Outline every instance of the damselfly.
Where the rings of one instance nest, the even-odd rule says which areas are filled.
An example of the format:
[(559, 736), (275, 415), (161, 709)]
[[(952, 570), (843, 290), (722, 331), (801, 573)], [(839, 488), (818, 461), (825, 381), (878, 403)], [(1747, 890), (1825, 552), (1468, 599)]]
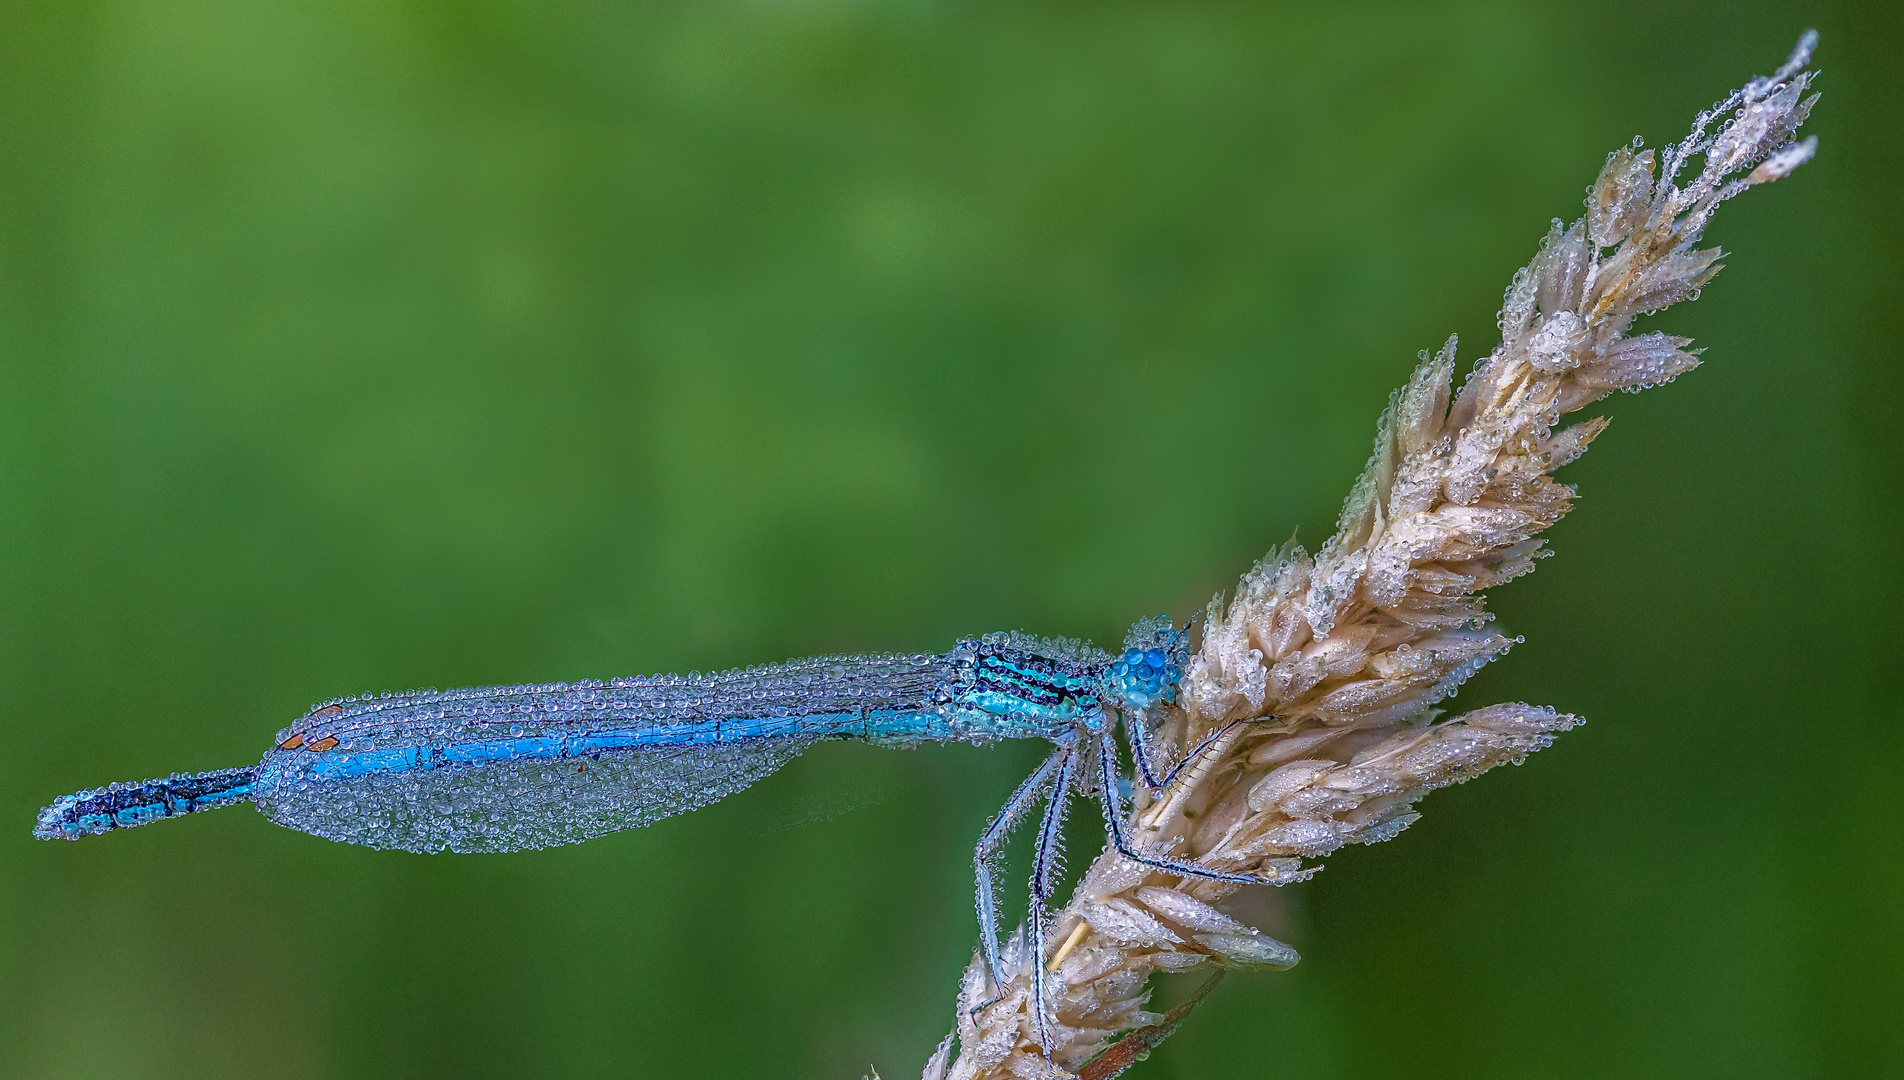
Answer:
[[(1009, 633), (964, 640), (946, 654), (827, 656), (713, 674), (369, 695), (323, 702), (283, 732), (256, 766), (110, 785), (59, 798), (41, 811), (34, 835), (47, 839), (73, 839), (249, 801), (274, 822), (323, 837), (375, 848), (415, 851), (504, 852), (576, 842), (698, 808), (759, 781), (816, 742), (848, 739), (901, 748), (932, 742), (990, 743), (1018, 737), (1049, 740), (1055, 751), (1018, 787), (979, 837), (974, 856), (980, 946), (995, 987), (1004, 987), (993, 880), (1005, 840), (1016, 824), (1043, 804), (1032, 857), (1026, 949), (1042, 948), (1047, 907), (1058, 883), (1065, 808), (1072, 793), (1094, 796), (1102, 807), (1108, 840), (1128, 859), (1166, 872), (1220, 880), (1257, 881), (1136, 848), (1126, 830), (1117, 731), (1121, 726), (1137, 782), (1161, 792), (1176, 776), (1153, 760), (1149, 743), (1162, 709), (1174, 701), (1188, 637), (1161, 614), (1135, 623), (1119, 656), (1080, 643)], [(1043, 1022), (1042, 979), (1033, 979), (1036, 1018)], [(1027, 970), (1038, 971), (1043, 957), (1027, 957)]]

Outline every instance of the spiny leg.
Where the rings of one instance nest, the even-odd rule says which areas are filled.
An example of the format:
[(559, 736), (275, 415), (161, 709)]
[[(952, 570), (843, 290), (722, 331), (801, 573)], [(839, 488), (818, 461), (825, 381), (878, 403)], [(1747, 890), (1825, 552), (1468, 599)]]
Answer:
[(1042, 819), (1035, 851), (1031, 887), (1033, 899), (1047, 902), (1055, 891), (1057, 874), (1062, 871), (1062, 822), (1076, 771), (1075, 758), (1072, 747), (1068, 745), (1056, 755), (1058, 765), (1052, 792)]
[(1149, 727), (1149, 709), (1122, 713), (1122, 720), (1133, 761), (1135, 776), (1153, 792), (1161, 790), (1164, 786), (1164, 781), (1158, 779), (1151, 759)]
[(1006, 838), (1050, 781), (1052, 774), (1071, 753), (1071, 747), (1066, 745), (1048, 758), (1022, 782), (981, 835), (975, 848), (974, 859), (976, 874), (976, 905), (981, 934), (981, 948), (994, 991), (992, 998), (973, 1007), (974, 1013), (996, 1002), (1002, 994), (1005, 983), (999, 953), (995, 896), (993, 884), (993, 864)]
[(1069, 744), (1055, 756), (1060, 759), (1038, 835), (1030, 884), (1031, 895), (1026, 948), (1026, 966), (1033, 993), (1034, 1031), (1047, 1060), (1052, 1052), (1045, 997), (1047, 974), (1044, 968), (1045, 923), (1050, 899), (1055, 890), (1062, 863), (1062, 824), (1075, 773), (1075, 755)]
[(1174, 874), (1242, 884), (1268, 884), (1272, 880), (1261, 876), (1215, 870), (1190, 861), (1140, 852), (1132, 844), (1126, 831), (1121, 802), (1116, 785), (1117, 776), (1114, 746), (1111, 736), (1107, 732), (1098, 742), (1100, 785), (1104, 788), (1100, 796), (1109, 837), (1120, 854), (1137, 863)]
[(1151, 750), (1145, 718), (1141, 716), (1134, 722), (1127, 714), (1123, 725), (1131, 747), (1136, 773), (1152, 791), (1161, 791), (1173, 784), (1180, 772), (1225, 734), (1242, 722), (1237, 721), (1211, 731), (1175, 763), (1160, 780), (1155, 774), (1156, 767), (1150, 756)]

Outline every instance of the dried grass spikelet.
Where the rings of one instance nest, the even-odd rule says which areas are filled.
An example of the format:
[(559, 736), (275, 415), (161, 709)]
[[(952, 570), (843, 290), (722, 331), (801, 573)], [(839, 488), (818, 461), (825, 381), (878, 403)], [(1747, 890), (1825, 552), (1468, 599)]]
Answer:
[[(1585, 216), (1566, 227), (1556, 220), (1532, 262), (1514, 276), (1499, 317), (1502, 343), (1452, 392), (1455, 340), (1422, 362), (1382, 415), (1372, 457), (1345, 503), (1337, 530), (1313, 557), (1292, 542), (1250, 569), (1227, 604), (1215, 599), (1157, 745), (1177, 755), (1217, 734), (1175, 786), (1153, 801), (1140, 796), (1129, 822), (1137, 843), (1222, 870), (1258, 873), (1277, 884), (1305, 879), (1319, 868), (1305, 862), (1351, 844), (1389, 840), (1414, 821), (1421, 796), (1541, 749), (1579, 720), (1549, 708), (1502, 703), (1443, 720), (1433, 707), (1515, 642), (1489, 629), (1481, 591), (1527, 573), (1544, 553), (1538, 535), (1566, 514), (1575, 491), (1551, 478), (1605, 428), (1601, 418), (1559, 429), (1560, 418), (1614, 391), (1657, 387), (1698, 364), (1687, 339), (1656, 332), (1628, 336), (1635, 317), (1692, 297), (1720, 268), (1720, 249), (1694, 247), (1716, 206), (1751, 186), (1784, 177), (1812, 156), (1816, 140), (1790, 141), (1811, 108), (1810, 32), (1774, 76), (1755, 79), (1698, 117), (1688, 138), (1658, 155), (1635, 145), (1614, 151), (1588, 195)], [(1295, 950), (1235, 920), (1215, 906), (1238, 886), (1156, 872), (1107, 851), (1087, 872), (1041, 945), (1055, 1046), (1048, 1061), (1032, 1033), (1026, 952), (1013, 940), (1003, 997), (973, 1015), (989, 991), (980, 961), (966, 969), (954, 1031), (927, 1065), (924, 1080), (1113, 1075), (1169, 1031), (1175, 1019), (1145, 1010), (1151, 973), (1205, 968), (1292, 966)], [(1681, 187), (1678, 176), (1697, 155), (1703, 168)]]

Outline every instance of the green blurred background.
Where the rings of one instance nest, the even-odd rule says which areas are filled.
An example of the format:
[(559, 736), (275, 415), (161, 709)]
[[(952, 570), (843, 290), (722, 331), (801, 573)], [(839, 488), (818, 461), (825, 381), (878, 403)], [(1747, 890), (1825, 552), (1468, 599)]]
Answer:
[(1485, 353), (1501, 291), (1553, 216), (1573, 216), (1604, 154), (1637, 132), (1659, 146), (1723, 91), (1776, 65), (1804, 26), (1823, 30), (1819, 161), (1727, 208), (1713, 232), (1734, 262), (1699, 302), (1653, 321), (1708, 345), (1707, 366), (1665, 390), (1604, 403), (1614, 428), (1570, 474), (1584, 494), (1541, 572), (1494, 599), (1520, 646), (1460, 699), (1548, 702), (1592, 721), (1526, 766), (1435, 797), (1397, 843), (1340, 853), (1316, 882), (1241, 905), (1305, 954), (1294, 972), (1237, 975), (1136, 1075), (1152, 1077), (1904, 1077), (1904, 802), (1897, 671), (1900, 272), (1898, 15), (1881, 5), (1717, 2), (1346, 6), (743, 2), (655, 5), (269, 0), (33, 0), (0, 10), (0, 823), (0, 1077), (599, 1077), (912, 1075), (945, 1030), (970, 943), (969, 845), (1039, 748), (819, 749), (760, 787), (686, 818), (568, 848), (494, 858), (373, 853), (276, 828), (246, 809), (68, 846), (29, 839), (34, 811), (57, 794), (114, 780), (246, 763), (313, 700), (348, 692), (717, 668), (825, 650), (941, 650), (960, 634), (1013, 626), (1114, 642), (1138, 614), (1190, 611), (1292, 531), (1319, 543), (1363, 458), (1384, 394), (1452, 330)]

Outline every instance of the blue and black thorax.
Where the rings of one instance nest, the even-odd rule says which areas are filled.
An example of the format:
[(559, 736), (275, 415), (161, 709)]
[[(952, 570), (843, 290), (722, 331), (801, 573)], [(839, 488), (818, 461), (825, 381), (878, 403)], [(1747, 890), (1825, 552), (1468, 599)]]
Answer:
[(1158, 616), (1133, 626), (1122, 654), (1112, 655), (1070, 639), (1043, 639), (1020, 634), (995, 634), (964, 641), (946, 657), (953, 673), (946, 692), (947, 704), (988, 714), (1004, 721), (1002, 727), (1019, 726), (1012, 734), (1052, 737), (1077, 724), (1094, 729), (1106, 720), (1108, 710), (1143, 712), (1162, 702), (1174, 701), (1186, 650), (1186, 635), (1172, 627), (1167, 617)]
[(1078, 642), (1037, 638), (1019, 634), (994, 634), (962, 642), (947, 655), (952, 675), (947, 688), (949, 704), (998, 717), (1007, 724), (1021, 724), (1026, 735), (1051, 736), (1081, 722), (1093, 724), (1102, 711), (1102, 677), (1113, 658)]

